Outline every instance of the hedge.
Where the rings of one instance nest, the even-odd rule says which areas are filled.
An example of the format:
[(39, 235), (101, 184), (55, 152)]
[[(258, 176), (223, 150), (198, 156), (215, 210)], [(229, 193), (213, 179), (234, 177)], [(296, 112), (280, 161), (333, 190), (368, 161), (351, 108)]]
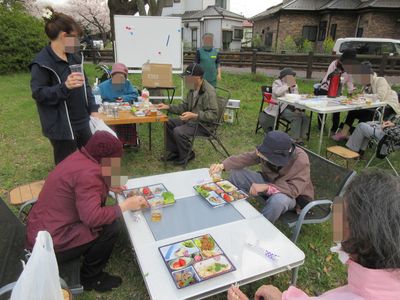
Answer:
[(44, 32), (44, 22), (30, 15), (25, 11), (17, 6), (11, 7), (0, 5), (0, 74), (19, 72), (28, 70), (28, 66), (34, 57), (46, 44), (48, 40)]

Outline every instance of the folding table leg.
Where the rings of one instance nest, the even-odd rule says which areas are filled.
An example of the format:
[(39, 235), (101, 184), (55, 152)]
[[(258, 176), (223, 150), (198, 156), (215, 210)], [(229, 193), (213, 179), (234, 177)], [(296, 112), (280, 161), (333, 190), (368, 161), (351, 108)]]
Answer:
[(168, 166), (167, 165), (167, 159), (166, 161), (167, 153), (167, 122), (165, 122), (163, 123), (164, 129), (164, 167)]
[(149, 149), (151, 152), (152, 148), (152, 130), (151, 123), (148, 124), (149, 128), (148, 126), (149, 132)]
[(324, 130), (326, 119), (326, 115), (327, 114), (323, 113), (321, 128), (320, 135), (319, 143), (318, 154), (320, 155), (322, 147), (323, 137)]
[(311, 140), (310, 139), (311, 133), (311, 126), (313, 115), (313, 111), (310, 111), (310, 119), (308, 128), (307, 141)]

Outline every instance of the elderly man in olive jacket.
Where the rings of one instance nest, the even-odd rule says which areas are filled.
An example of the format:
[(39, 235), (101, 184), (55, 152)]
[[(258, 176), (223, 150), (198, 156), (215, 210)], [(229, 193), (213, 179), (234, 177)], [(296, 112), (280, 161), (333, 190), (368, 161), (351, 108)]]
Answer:
[[(217, 99), (215, 89), (207, 81), (203, 79), (204, 72), (200, 66), (194, 63), (189, 65), (186, 69), (183, 75), (185, 79), (185, 84), (189, 91), (187, 98), (181, 105), (173, 105), (159, 104), (157, 109), (165, 109), (172, 113), (179, 115), (178, 119), (170, 119), (167, 124), (167, 149), (169, 153), (164, 159), (171, 161), (178, 165), (183, 165), (191, 145), (191, 138), (194, 134), (197, 121), (200, 121), (203, 126), (207, 128), (214, 126), (213, 123), (217, 121), (218, 109)], [(206, 133), (203, 127), (199, 125), (197, 135), (201, 135)], [(189, 160), (194, 159), (195, 155), (193, 151), (189, 155)]]

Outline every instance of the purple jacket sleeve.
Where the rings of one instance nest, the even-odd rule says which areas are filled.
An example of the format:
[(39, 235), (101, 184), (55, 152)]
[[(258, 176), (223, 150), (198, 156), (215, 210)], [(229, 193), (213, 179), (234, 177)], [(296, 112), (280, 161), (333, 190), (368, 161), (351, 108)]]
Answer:
[(104, 191), (104, 184), (100, 174), (92, 170), (80, 175), (77, 181), (75, 190), (76, 198), (76, 205), (81, 222), (90, 228), (95, 228), (106, 224), (110, 224), (114, 221), (121, 215), (121, 211), (118, 205), (110, 206), (102, 206), (102, 194)]

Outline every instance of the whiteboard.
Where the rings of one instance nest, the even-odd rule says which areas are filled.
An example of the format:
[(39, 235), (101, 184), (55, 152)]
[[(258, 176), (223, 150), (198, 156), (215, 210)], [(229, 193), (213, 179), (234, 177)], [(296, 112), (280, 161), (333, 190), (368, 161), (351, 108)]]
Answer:
[(149, 61), (151, 63), (172, 64), (173, 70), (182, 71), (183, 66), (182, 37), (181, 29), (182, 25), (180, 17), (137, 16), (114, 15), (115, 35), (115, 56), (116, 62), (124, 63), (128, 68), (135, 69), (141, 69), (143, 64)]

